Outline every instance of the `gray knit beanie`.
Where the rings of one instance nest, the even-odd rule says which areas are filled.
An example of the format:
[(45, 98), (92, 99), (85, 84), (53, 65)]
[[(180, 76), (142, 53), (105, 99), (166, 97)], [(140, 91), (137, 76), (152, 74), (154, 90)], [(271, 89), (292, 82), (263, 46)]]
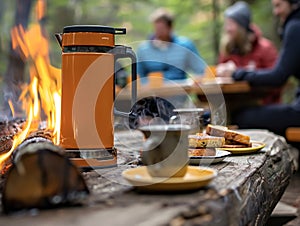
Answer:
[(250, 27), (251, 19), (251, 12), (249, 7), (247, 3), (243, 1), (239, 1), (234, 4), (226, 9), (224, 14), (225, 16), (225, 17), (233, 19), (235, 21), (244, 28), (248, 31), (251, 31)]

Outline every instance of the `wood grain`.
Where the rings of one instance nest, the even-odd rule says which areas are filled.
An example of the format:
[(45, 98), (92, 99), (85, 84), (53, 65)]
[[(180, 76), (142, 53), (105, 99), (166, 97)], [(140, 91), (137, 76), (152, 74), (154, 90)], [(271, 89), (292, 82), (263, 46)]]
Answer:
[(82, 173), (92, 193), (83, 207), (45, 211), (41, 212), (36, 216), (25, 215), (21, 217), (0, 216), (0, 225), (76, 225), (170, 225), (174, 226), (181, 225), (234, 225), (264, 225), (288, 184), (295, 167), (292, 154), (295, 150), (286, 144), (284, 139), (266, 131), (260, 130), (245, 131), (252, 139), (267, 143), (266, 148), (261, 152), (255, 154), (227, 157), (223, 163), (209, 166), (218, 170), (218, 176), (209, 186), (193, 192), (165, 194), (155, 193), (148, 194), (144, 193), (139, 193), (126, 183), (121, 176), (123, 170), (133, 167), (139, 162), (137, 153), (143, 138), (139, 133), (124, 131), (126, 132), (116, 134), (116, 144), (118, 150), (120, 165), (116, 168)]

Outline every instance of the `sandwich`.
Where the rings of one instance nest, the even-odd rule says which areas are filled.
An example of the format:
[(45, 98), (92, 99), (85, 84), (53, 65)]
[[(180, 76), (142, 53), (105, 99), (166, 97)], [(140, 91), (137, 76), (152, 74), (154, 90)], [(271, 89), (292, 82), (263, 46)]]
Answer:
[(233, 130), (231, 130), (224, 126), (214, 125), (209, 124), (206, 128), (206, 134), (213, 136), (222, 137), (226, 138), (225, 139), (225, 143), (223, 146), (223, 147), (230, 148), (242, 148), (251, 147), (252, 145), (250, 141), (250, 137), (249, 136), (238, 132)]
[(206, 134), (200, 133), (198, 133), (193, 135), (189, 135), (189, 156), (215, 156), (216, 152), (215, 148), (219, 148), (222, 147), (225, 143), (225, 139), (224, 137), (220, 137), (212, 136)]

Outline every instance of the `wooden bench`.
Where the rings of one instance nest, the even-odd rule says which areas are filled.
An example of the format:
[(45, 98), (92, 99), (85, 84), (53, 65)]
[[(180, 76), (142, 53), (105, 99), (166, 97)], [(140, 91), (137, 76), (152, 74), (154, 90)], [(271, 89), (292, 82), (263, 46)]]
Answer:
[(286, 139), (291, 142), (300, 142), (300, 127), (290, 127), (286, 129)]

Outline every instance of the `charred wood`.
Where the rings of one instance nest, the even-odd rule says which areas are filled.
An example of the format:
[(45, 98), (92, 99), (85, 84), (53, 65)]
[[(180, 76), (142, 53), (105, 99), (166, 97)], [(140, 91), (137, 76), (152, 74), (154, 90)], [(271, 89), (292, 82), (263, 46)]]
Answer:
[(12, 119), (14, 120), (4, 121), (0, 121), (0, 136), (13, 136), (21, 132), (25, 123), (25, 119)]
[(64, 151), (60, 147), (55, 145), (49, 140), (43, 137), (32, 137), (27, 139), (14, 151), (12, 165), (5, 174), (4, 179), (2, 201), (2, 205), (4, 213), (8, 213), (19, 210), (35, 208), (51, 208), (64, 205), (69, 205), (80, 204), (89, 193), (88, 189), (83, 178), (78, 170), (64, 154)]

